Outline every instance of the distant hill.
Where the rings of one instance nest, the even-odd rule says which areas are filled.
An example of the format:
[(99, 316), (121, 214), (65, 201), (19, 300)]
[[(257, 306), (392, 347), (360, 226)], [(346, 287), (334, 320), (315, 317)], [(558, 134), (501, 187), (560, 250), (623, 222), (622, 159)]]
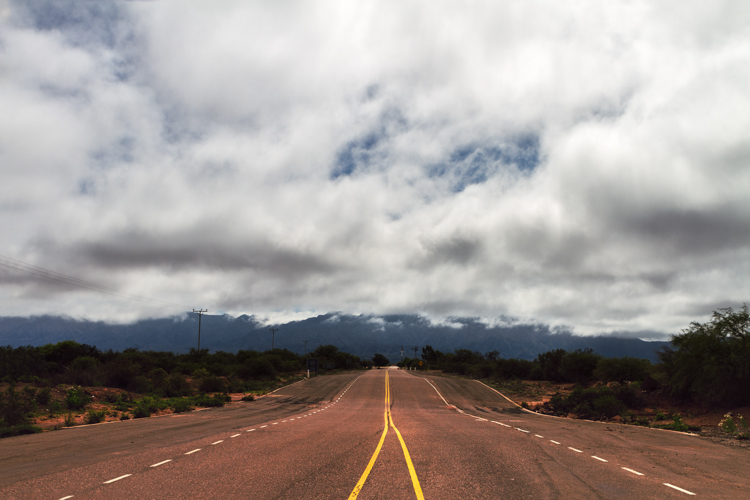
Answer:
[[(496, 349), (503, 358), (534, 359), (539, 353), (559, 348), (570, 350), (589, 348), (604, 356), (629, 356), (657, 360), (656, 351), (669, 343), (607, 336), (589, 337), (575, 336), (568, 332), (554, 333), (546, 326), (535, 324), (490, 327), (466, 318), (455, 319), (455, 324), (463, 324), (460, 328), (433, 324), (419, 315), (357, 316), (331, 313), (316, 317), (276, 326), (275, 346), (300, 353), (304, 350), (303, 340), (308, 340), (307, 349), (311, 351), (320, 345), (334, 344), (341, 350), (369, 359), (378, 351), (394, 362), (400, 360), (400, 348), (404, 346), (404, 355), (414, 357), (411, 347), (429, 345), (446, 353), (461, 348), (485, 353)], [(191, 313), (182, 317), (144, 320), (124, 325), (78, 320), (56, 316), (18, 317), (0, 317), (0, 346), (42, 345), (67, 340), (93, 345), (102, 350), (123, 350), (127, 348), (183, 353), (197, 346), (198, 316)], [(202, 315), (201, 348), (234, 352), (241, 349), (266, 350), (271, 348), (271, 332), (252, 316), (243, 315), (239, 317)]]

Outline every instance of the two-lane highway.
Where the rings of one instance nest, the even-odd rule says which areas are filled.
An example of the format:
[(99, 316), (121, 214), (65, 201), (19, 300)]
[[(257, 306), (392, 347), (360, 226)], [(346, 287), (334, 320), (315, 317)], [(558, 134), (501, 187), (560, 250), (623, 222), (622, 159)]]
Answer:
[(258, 401), (183, 415), (97, 425), (0, 441), (0, 499), (157, 498), (161, 499), (196, 498), (341, 498), (427, 498), (742, 498), (750, 493), (748, 475), (750, 457), (746, 451), (727, 448), (678, 433), (548, 417), (522, 411), (497, 392), (476, 381), (437, 377), (391, 369), (318, 377), (292, 385)]

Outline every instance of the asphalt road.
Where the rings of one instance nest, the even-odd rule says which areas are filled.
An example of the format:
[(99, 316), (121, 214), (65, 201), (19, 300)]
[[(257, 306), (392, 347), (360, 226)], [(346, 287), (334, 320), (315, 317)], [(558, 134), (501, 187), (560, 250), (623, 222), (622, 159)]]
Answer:
[(523, 412), (498, 393), (476, 381), (436, 377), (390, 369), (317, 377), (295, 384), (257, 401), (181, 415), (86, 426), (0, 441), (0, 499), (79, 499), (96, 498), (173, 499), (194, 498), (313, 499), (354, 498), (369, 499), (542, 498), (750, 498), (750, 455), (746, 450), (729, 448), (679, 433), (550, 417)]

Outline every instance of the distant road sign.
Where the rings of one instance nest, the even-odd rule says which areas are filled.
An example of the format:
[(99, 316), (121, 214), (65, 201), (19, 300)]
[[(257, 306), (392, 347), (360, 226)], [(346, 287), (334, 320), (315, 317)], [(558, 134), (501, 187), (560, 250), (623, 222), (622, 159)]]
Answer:
[(307, 368), (309, 371), (316, 372), (318, 371), (318, 359), (308, 359), (307, 362)]
[(423, 363), (421, 360), (418, 364), (420, 365), (418, 366), (422, 366), (423, 364)]

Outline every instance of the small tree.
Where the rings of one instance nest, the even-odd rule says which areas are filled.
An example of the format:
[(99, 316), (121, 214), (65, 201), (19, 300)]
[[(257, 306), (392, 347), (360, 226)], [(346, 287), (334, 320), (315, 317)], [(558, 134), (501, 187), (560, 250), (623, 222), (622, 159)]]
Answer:
[(377, 353), (373, 356), (372, 361), (375, 367), (382, 367), (386, 366), (390, 364), (389, 360), (383, 355), (379, 353)]
[(705, 323), (694, 322), (680, 334), (672, 337), (672, 347), (664, 349), (659, 354), (670, 385), (675, 395), (711, 403), (731, 404), (740, 406), (750, 403), (750, 313), (746, 304), (736, 312), (731, 308), (725, 308), (714, 311), (711, 320)]

